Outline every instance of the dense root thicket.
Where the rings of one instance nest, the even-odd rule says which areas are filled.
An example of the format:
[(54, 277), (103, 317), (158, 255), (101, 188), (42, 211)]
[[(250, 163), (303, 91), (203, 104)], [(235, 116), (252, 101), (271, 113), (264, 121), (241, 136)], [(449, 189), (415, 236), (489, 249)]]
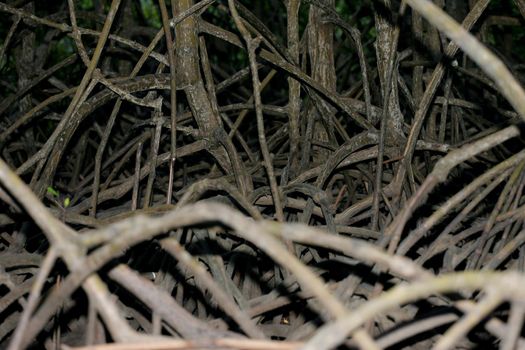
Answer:
[(525, 196), (525, 150), (519, 122), (525, 118), (525, 94), (523, 90), (525, 1), (455, 0), (357, 1), (313, 0), (260, 1), (212, 0), (13, 1), (0, 2), (0, 170), (0, 348), (93, 349), (159, 349), (329, 349), (334, 347), (441, 349), (497, 346), (506, 350), (525, 347), (522, 331), (525, 312)]

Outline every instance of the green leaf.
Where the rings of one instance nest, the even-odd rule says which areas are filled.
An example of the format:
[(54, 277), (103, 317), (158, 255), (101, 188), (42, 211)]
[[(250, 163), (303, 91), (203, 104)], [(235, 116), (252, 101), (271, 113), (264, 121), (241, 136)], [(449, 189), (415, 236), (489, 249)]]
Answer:
[(64, 208), (67, 208), (70, 204), (70, 198), (68, 197), (67, 196), (64, 200)]
[(59, 192), (52, 187), (50, 186), (48, 187), (47, 188), (47, 193), (52, 196), (57, 197), (59, 196)]

